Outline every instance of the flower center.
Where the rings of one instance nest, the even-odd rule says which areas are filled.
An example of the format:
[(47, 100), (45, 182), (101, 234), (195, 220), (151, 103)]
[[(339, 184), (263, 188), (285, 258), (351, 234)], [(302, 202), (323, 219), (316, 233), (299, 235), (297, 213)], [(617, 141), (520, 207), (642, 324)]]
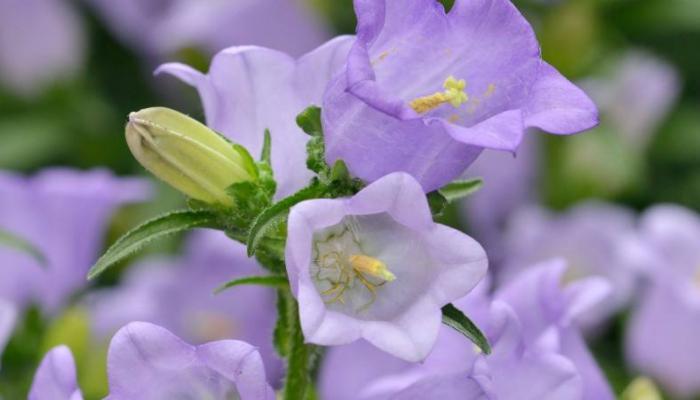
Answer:
[(468, 101), (469, 97), (465, 91), (466, 83), (464, 79), (457, 79), (450, 75), (443, 84), (444, 91), (421, 97), (415, 99), (410, 102), (410, 107), (419, 114), (422, 114), (435, 109), (444, 104), (449, 103), (455, 108), (457, 108)]
[(373, 304), (377, 297), (377, 288), (396, 279), (396, 276), (392, 273), (384, 262), (363, 252), (361, 248), (356, 225), (352, 223), (346, 223), (340, 233), (332, 233), (322, 240), (315, 240), (314, 245), (314, 265), (312, 269), (312, 274), (318, 285), (318, 289), (326, 304), (338, 303), (345, 304), (347, 295), (355, 292), (356, 288), (369, 293), (369, 300), (359, 306), (355, 311), (359, 312), (365, 310)]

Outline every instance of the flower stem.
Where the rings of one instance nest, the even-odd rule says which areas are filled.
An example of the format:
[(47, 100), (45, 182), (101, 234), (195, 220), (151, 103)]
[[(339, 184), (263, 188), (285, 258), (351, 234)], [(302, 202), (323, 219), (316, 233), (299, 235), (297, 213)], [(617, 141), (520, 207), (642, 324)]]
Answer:
[(279, 318), (285, 318), (287, 337), (286, 347), (287, 365), (287, 373), (284, 384), (283, 393), (283, 399), (289, 400), (308, 399), (312, 397), (313, 390), (312, 385), (312, 380), (310, 372), (314, 364), (314, 360), (316, 356), (314, 346), (305, 344), (299, 318), (297, 302), (292, 296), (289, 290), (279, 290), (280, 301), (285, 303), (284, 307), (285, 315), (280, 315)]

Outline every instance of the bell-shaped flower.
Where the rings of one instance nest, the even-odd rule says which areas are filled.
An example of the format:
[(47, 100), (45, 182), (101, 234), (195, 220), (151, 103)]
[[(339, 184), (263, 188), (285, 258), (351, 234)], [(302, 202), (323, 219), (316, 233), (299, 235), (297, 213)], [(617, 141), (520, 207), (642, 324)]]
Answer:
[(513, 280), (522, 272), (527, 270), (537, 263), (556, 258), (566, 259), (567, 265), (565, 281), (573, 281), (592, 276), (604, 277), (613, 287), (605, 301), (598, 303), (579, 316), (578, 322), (587, 334), (593, 334), (607, 322), (611, 317), (629, 304), (638, 286), (640, 266), (636, 252), (639, 245), (636, 228), (636, 217), (632, 211), (615, 205), (596, 202), (584, 202), (560, 214), (554, 214), (537, 207), (530, 207), (519, 210), (510, 221), (505, 232), (504, 249), (505, 256), (501, 268), (497, 272), (498, 281), (502, 284)]
[(35, 374), (28, 398), (30, 400), (83, 400), (81, 391), (78, 386), (75, 362), (72, 354), (68, 347), (64, 346), (57, 346), (49, 351), (44, 357), (39, 366)]
[(117, 2), (109, 0), (88, 0), (115, 35), (129, 45), (151, 56), (164, 57), (194, 47), (208, 54), (212, 54), (228, 46), (252, 44), (269, 47), (296, 55), (302, 54), (320, 44), (330, 36), (328, 28), (324, 26), (319, 15), (315, 15), (305, 1), (289, 0), (222, 1), (216, 0), (167, 0), (156, 2), (137, 0), (121, 0)]
[(296, 60), (284, 53), (269, 49), (251, 46), (233, 47), (222, 51), (213, 58), (208, 74), (204, 74), (188, 66), (177, 63), (164, 64), (155, 73), (170, 73), (198, 89), (203, 104), (207, 125), (248, 149), (253, 154), (261, 154), (265, 129), (270, 129), (272, 141), (271, 153), (272, 165), (277, 183), (277, 197), (284, 197), (305, 186), (313, 175), (306, 167), (306, 144), (308, 137), (295, 123), (297, 115), (312, 104), (320, 104), (323, 93), (329, 80), (342, 66), (354, 38), (345, 36), (334, 39)]
[(0, 1), (0, 86), (24, 97), (36, 97), (59, 80), (73, 78), (83, 65), (86, 45), (84, 28), (79, 14), (72, 3), (60, 1), (40, 0)]
[(346, 344), (362, 338), (389, 353), (409, 361), (419, 361), (426, 357), (436, 340), (441, 322), (441, 307), (467, 294), (485, 274), (487, 267), (486, 255), (479, 244), (461, 232), (433, 222), (427, 200), (418, 182), (406, 173), (393, 173), (375, 182), (350, 198), (308, 200), (297, 205), (290, 211), (286, 252), (286, 265), (293, 293), (298, 300), (302, 330), (306, 341), (322, 345)]
[(43, 255), (46, 261), (44, 266), (28, 255), (6, 247), (0, 248), (0, 298), (12, 302), (20, 309), (35, 302), (46, 312), (55, 312), (73, 292), (85, 286), (87, 272), (98, 256), (102, 245), (104, 231), (114, 212), (125, 203), (145, 200), (149, 192), (149, 186), (145, 180), (130, 178), (119, 178), (104, 169), (84, 172), (67, 169), (48, 169), (28, 178), (10, 173), (0, 173), (0, 228), (13, 233), (34, 245)]
[[(274, 392), (267, 382), (262, 360), (256, 348), (242, 341), (224, 340), (206, 343), (198, 346), (189, 345), (164, 328), (146, 322), (133, 322), (120, 330), (111, 341), (108, 356), (108, 376), (110, 393), (105, 400), (154, 400), (183, 398), (202, 399), (275, 400)], [(80, 391), (77, 386), (74, 360), (66, 347), (60, 346), (48, 353), (37, 372), (31, 389), (30, 400), (81, 400)]]
[[(582, 381), (573, 363), (560, 354), (525, 343), (517, 316), (509, 306), (501, 302), (491, 302), (484, 292), (470, 294), (454, 304), (471, 316), (488, 337), (492, 345), (492, 355), (483, 355), (468, 341), (458, 333), (447, 327), (442, 327), (438, 342), (424, 363), (417, 365), (404, 362), (403, 366), (396, 366), (397, 360), (387, 360), (390, 356), (371, 349), (364, 349), (356, 344), (330, 349), (322, 367), (321, 380), (321, 394), (327, 398), (343, 400), (356, 399), (364, 400), (436, 398), (445, 399), (554, 400), (580, 400), (582, 393)], [(345, 380), (350, 380), (356, 390), (343, 393), (340, 389), (348, 387)]]
[(214, 295), (213, 290), (233, 278), (260, 274), (261, 269), (255, 261), (247, 257), (245, 247), (232, 241), (221, 232), (203, 230), (194, 233), (187, 241), (183, 256), (176, 258), (162, 258), (149, 259), (132, 266), (118, 286), (91, 293), (86, 301), (90, 314), (93, 330), (98, 338), (108, 339), (121, 327), (132, 321), (141, 321), (153, 323), (163, 327), (191, 343), (202, 343), (214, 340), (233, 339), (245, 341), (257, 347), (264, 361), (270, 382), (274, 384), (281, 378), (282, 362), (276, 355), (271, 342), (275, 320), (275, 296), (271, 289), (252, 285), (240, 287)]
[(659, 205), (645, 212), (640, 223), (640, 233), (647, 252), (645, 259), (649, 261), (647, 273), (647, 285), (628, 323), (626, 339), (626, 354), (631, 365), (644, 374), (653, 378), (678, 398), (689, 398), (700, 394), (700, 345), (697, 340), (697, 333), (700, 329), (700, 215), (690, 210), (676, 205)]
[(563, 282), (566, 272), (566, 263), (562, 260), (553, 260), (533, 267), (496, 292), (495, 299), (507, 303), (515, 312), (521, 324), (525, 343), (563, 355), (574, 364), (583, 382), (583, 400), (611, 400), (615, 398), (606, 379), (589, 350), (581, 334), (578, 321), (589, 310), (601, 301), (606, 301), (612, 288), (606, 280), (600, 277), (590, 277), (567, 283)]
[(402, 0), (354, 0), (358, 21), (357, 40), (350, 52), (345, 70), (330, 83), (323, 102), (323, 119), (328, 162), (343, 159), (353, 174), (367, 181), (373, 181), (390, 172), (403, 171), (413, 175), (427, 191), (434, 190), (456, 178), (474, 161), (484, 147), (515, 152), (527, 127), (535, 127), (557, 134), (570, 134), (593, 127), (597, 122), (597, 109), (586, 95), (541, 59), (539, 45), (529, 24), (509, 0), (456, 0), (449, 14), (436, 0), (419, 0), (407, 2)]

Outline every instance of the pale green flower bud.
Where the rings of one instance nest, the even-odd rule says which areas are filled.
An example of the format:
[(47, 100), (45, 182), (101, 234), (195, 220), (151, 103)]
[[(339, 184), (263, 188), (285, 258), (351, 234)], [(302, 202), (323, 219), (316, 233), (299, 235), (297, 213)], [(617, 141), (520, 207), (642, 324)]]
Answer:
[(627, 387), (621, 396), (621, 400), (664, 400), (653, 381), (645, 377), (638, 377)]
[(220, 135), (194, 119), (171, 109), (160, 107), (154, 107), (131, 113), (126, 128), (126, 140), (133, 155), (143, 166), (157, 177), (192, 198), (208, 203), (216, 203), (227, 206), (233, 205), (233, 200), (226, 194), (226, 188), (235, 183), (255, 179), (257, 171), (253, 161), (247, 153), (234, 148), (233, 144)]

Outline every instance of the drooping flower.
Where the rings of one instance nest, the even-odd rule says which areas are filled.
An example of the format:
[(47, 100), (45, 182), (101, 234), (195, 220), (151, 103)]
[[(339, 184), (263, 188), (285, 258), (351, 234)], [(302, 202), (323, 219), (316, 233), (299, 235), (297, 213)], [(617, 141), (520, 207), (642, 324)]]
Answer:
[(351, 172), (364, 180), (373, 181), (390, 172), (405, 171), (417, 178), (426, 192), (435, 189), (456, 178), (474, 161), (484, 147), (515, 152), (527, 127), (535, 127), (557, 134), (570, 134), (593, 127), (597, 122), (597, 110), (586, 95), (541, 59), (538, 43), (529, 24), (508, 0), (457, 0), (448, 14), (436, 0), (420, 0), (408, 2), (397, 0), (355, 0), (355, 7), (358, 18), (358, 37), (349, 55), (345, 72), (333, 79), (323, 101), (323, 118), (328, 162), (344, 159)]
[(83, 398), (77, 382), (76, 369), (75, 362), (70, 350), (65, 346), (58, 346), (49, 351), (44, 357), (35, 374), (28, 398), (30, 400), (82, 400)]
[(188, 240), (183, 258), (166, 258), (147, 260), (131, 267), (121, 284), (113, 289), (104, 289), (91, 294), (87, 301), (94, 330), (98, 337), (109, 338), (119, 328), (132, 321), (142, 321), (154, 323), (167, 329), (187, 341), (195, 344), (224, 339), (242, 340), (258, 347), (271, 382), (276, 382), (281, 376), (282, 366), (272, 347), (274, 320), (274, 294), (270, 289), (253, 286), (244, 286), (214, 295), (213, 290), (225, 282), (234, 278), (259, 274), (261, 269), (255, 262), (247, 257), (245, 247), (232, 241), (221, 232), (198, 231)]
[(108, 370), (110, 393), (108, 400), (153, 400), (179, 398), (239, 398), (243, 400), (275, 400), (275, 393), (266, 381), (266, 375), (262, 360), (256, 348), (242, 341), (226, 340), (211, 342), (197, 346), (189, 345), (167, 330), (156, 325), (142, 322), (134, 322), (121, 329), (111, 341), (108, 357)]
[(631, 211), (621, 207), (599, 202), (584, 202), (559, 215), (550, 213), (537, 207), (522, 208), (512, 219), (505, 234), (505, 253), (507, 254), (499, 271), (498, 279), (500, 283), (512, 281), (520, 273), (530, 268), (537, 263), (554, 258), (566, 259), (568, 265), (565, 280), (573, 281), (592, 276), (604, 277), (614, 288), (609, 294), (607, 300), (596, 304), (578, 318), (578, 322), (587, 333), (592, 334), (613, 315), (629, 304), (638, 286), (639, 267), (638, 258), (631, 253), (638, 245), (635, 216)]
[[(518, 318), (509, 306), (500, 302), (492, 302), (483, 292), (471, 293), (455, 304), (470, 315), (484, 331), (492, 344), (493, 353), (487, 356), (480, 354), (468, 340), (450, 328), (442, 327), (437, 344), (424, 363), (417, 365), (404, 362), (401, 367), (395, 365), (386, 370), (389, 356), (368, 348), (358, 354), (360, 345), (354, 344), (330, 350), (324, 362), (321, 377), (321, 394), (328, 398), (344, 400), (349, 399), (420, 399), (425, 398), (523, 400), (527, 399), (580, 400), (582, 393), (581, 378), (572, 362), (560, 354), (525, 343)], [(349, 377), (355, 390), (343, 394), (342, 389), (348, 386), (343, 381)]]
[(647, 273), (648, 283), (627, 325), (626, 350), (627, 358), (633, 367), (653, 378), (676, 396), (684, 398), (700, 394), (700, 348), (695, 334), (700, 328), (700, 217), (693, 211), (675, 205), (659, 205), (645, 212), (640, 221), (640, 230), (649, 263)]
[(85, 42), (82, 22), (70, 3), (62, 1), (48, 0), (5, 0), (0, 3), (0, 84), (17, 94), (27, 97), (37, 96), (43, 89), (61, 79), (70, 78), (79, 70), (83, 63)]
[(162, 65), (157, 71), (171, 74), (198, 89), (204, 107), (207, 125), (248, 149), (254, 155), (261, 153), (265, 129), (270, 129), (272, 140), (272, 165), (278, 185), (278, 197), (289, 195), (307, 184), (312, 175), (305, 167), (307, 137), (295, 123), (296, 116), (310, 105), (320, 103), (327, 83), (344, 62), (353, 37), (339, 37), (328, 42), (317, 49), (296, 60), (281, 52), (253, 46), (235, 47), (224, 50), (214, 57), (208, 74), (204, 74), (185, 65), (174, 63)]
[(7, 172), (0, 173), (0, 227), (25, 239), (37, 247), (47, 261), (44, 268), (33, 258), (23, 253), (4, 247), (0, 248), (0, 297), (14, 304), (20, 309), (31, 303), (37, 303), (46, 312), (55, 312), (64, 303), (69, 295), (86, 284), (86, 273), (99, 254), (106, 224), (117, 208), (125, 203), (144, 200), (149, 192), (147, 183), (140, 179), (116, 177), (103, 169), (84, 172), (58, 168), (43, 171), (32, 177), (27, 178)]
[(0, 359), (2, 358), (2, 354), (7, 343), (10, 337), (16, 321), (17, 313), (15, 307), (11, 303), (4, 301), (0, 299)]
[(508, 304), (514, 311), (521, 323), (523, 336), (526, 343), (563, 355), (573, 363), (582, 379), (584, 400), (611, 400), (615, 397), (606, 379), (586, 345), (579, 328), (579, 319), (599, 303), (607, 300), (612, 287), (606, 280), (600, 277), (589, 277), (566, 284), (562, 282), (566, 272), (566, 263), (562, 260), (554, 260), (543, 263), (524, 272), (516, 279), (496, 292), (495, 298)]
[(87, 2), (92, 4), (118, 37), (139, 50), (155, 56), (166, 56), (188, 47), (195, 47), (211, 54), (231, 45), (258, 45), (272, 48), (295, 55), (300, 55), (320, 44), (329, 37), (327, 29), (302, 0), (267, 0), (245, 1), (199, 0), (194, 2), (186, 0), (162, 0), (154, 1), (124, 0), (117, 2), (106, 0), (91, 0)]
[(346, 344), (362, 338), (389, 353), (411, 362), (424, 359), (436, 340), (441, 322), (441, 307), (467, 294), (486, 273), (487, 264), (485, 253), (479, 244), (459, 231), (433, 222), (427, 201), (418, 182), (406, 173), (393, 173), (377, 181), (350, 198), (310, 200), (297, 205), (290, 211), (286, 254), (286, 265), (293, 293), (298, 299), (302, 330), (307, 341), (323, 345)]
[[(226, 340), (211, 342), (197, 346), (191, 346), (164, 328), (146, 322), (133, 322), (120, 330), (111, 341), (108, 357), (108, 373), (110, 392), (106, 400), (156, 400), (181, 398), (208, 399), (275, 400), (274, 392), (267, 382), (262, 360), (256, 348), (242, 341)], [(82, 400), (76, 381), (75, 365), (69, 349), (60, 345), (48, 354), (37, 371), (30, 395), (30, 400)]]

